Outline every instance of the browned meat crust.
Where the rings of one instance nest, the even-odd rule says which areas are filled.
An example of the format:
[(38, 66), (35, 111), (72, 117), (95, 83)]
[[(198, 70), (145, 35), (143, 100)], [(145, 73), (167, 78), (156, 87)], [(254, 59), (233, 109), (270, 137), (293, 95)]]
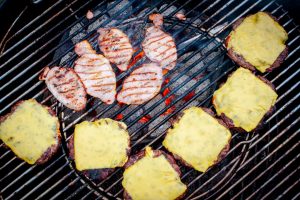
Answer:
[[(84, 176), (88, 177), (88, 178), (98, 182), (105, 179), (115, 171), (115, 168), (101, 168), (103, 169), (98, 169), (86, 170), (80, 171)], [(72, 135), (69, 140), (67, 145), (69, 150), (69, 157), (72, 161), (73, 160), (75, 159), (74, 152), (74, 135)], [(130, 154), (130, 149), (127, 149), (127, 156), (131, 155)], [(130, 139), (129, 142), (128, 140), (130, 147)], [(120, 128), (124, 128), (122, 127), (120, 126)]]
[[(57, 122), (57, 131), (56, 129), (57, 137), (57, 144), (53, 145), (47, 149), (41, 157), (41, 158), (38, 159), (35, 164), (40, 165), (45, 163), (52, 158), (55, 153), (56, 155), (56, 153), (60, 147), (61, 141), (60, 125), (58, 121)], [(23, 103), (24, 101), (25, 100), (21, 100), (14, 105), (11, 110), (7, 115), (3, 116), (0, 117), (0, 123), (1, 123), (11, 115), (12, 115), (19, 105)], [(56, 116), (55, 112), (48, 107), (44, 105), (41, 105), (45, 108), (46, 108), (51, 116)], [(10, 147), (4, 146), (8, 148)]]
[[(248, 69), (252, 71), (256, 71), (256, 68), (250, 63), (245, 60), (243, 56), (236, 53), (234, 51), (231, 47), (228, 51), (227, 55), (235, 62), (240, 66)], [(267, 72), (271, 72), (274, 69), (280, 66), (286, 58), (288, 54), (288, 46), (286, 46), (286, 47), (281, 53), (270, 67), (266, 69)], [(249, 16), (249, 15), (247, 16), (238, 20), (232, 25), (234, 31), (241, 23), (242, 23), (245, 18)], [(266, 12), (266, 14), (267, 14), (275, 21), (279, 23), (279, 21), (273, 16), (269, 13)], [(230, 39), (230, 36), (228, 36), (225, 41), (225, 44), (226, 48), (228, 47), (228, 43)]]
[[(177, 172), (179, 176), (181, 176), (181, 172), (179, 167), (176, 163), (175, 159), (170, 155), (161, 150), (153, 150), (154, 156), (155, 157), (157, 157), (161, 155), (165, 156), (165, 157), (171, 165), (176, 172)], [(125, 169), (127, 169), (128, 168), (141, 159), (145, 156), (145, 150), (143, 150), (138, 153), (134, 155), (131, 156), (125, 165)], [(132, 200), (132, 199), (124, 187), (124, 200)], [(184, 195), (183, 193), (181, 196), (177, 198), (177, 200), (182, 199)]]
[[(234, 130), (238, 132), (246, 132), (243, 128), (239, 127), (235, 127), (235, 126), (232, 120), (229, 118), (223, 113), (221, 113), (220, 117), (229, 129)], [(263, 123), (266, 118), (273, 114), (276, 109), (275, 105), (274, 107), (273, 105), (270, 109), (264, 116), (259, 123), (257, 127), (253, 130), (252, 131), (254, 132), (259, 130), (263, 127)], [(270, 81), (265, 78), (261, 76), (257, 75), (256, 77), (263, 81), (265, 83), (269, 86), (270, 86), (270, 88), (276, 92), (275, 87)], [(212, 104), (216, 107), (214, 102), (214, 98), (212, 98)], [(227, 77), (227, 79), (234, 73), (234, 72)], [(225, 83), (225, 82), (220, 85), (220, 87)], [(253, 71), (252, 73), (254, 74)]]
[[(224, 158), (225, 158), (230, 148), (230, 141), (228, 143), (222, 150), (218, 156), (217, 160), (214, 163), (211, 167), (212, 167), (218, 163)], [(223, 126), (229, 129), (230, 127), (221, 119), (216, 118), (216, 116), (214, 112), (211, 109), (203, 107), (200, 107), (200, 108), (213, 117)], [(184, 159), (177, 155), (173, 153), (172, 154), (175, 159), (179, 160), (181, 163), (188, 167), (194, 168), (189, 164), (184, 160)], [(176, 119), (172, 120), (172, 124), (173, 124), (179, 121), (182, 116), (183, 116), (183, 112), (181, 112)]]

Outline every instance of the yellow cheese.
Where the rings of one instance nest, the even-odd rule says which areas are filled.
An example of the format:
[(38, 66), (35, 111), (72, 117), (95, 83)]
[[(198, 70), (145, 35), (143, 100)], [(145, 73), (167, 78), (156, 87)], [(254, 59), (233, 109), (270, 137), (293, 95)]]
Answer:
[(241, 24), (235, 30), (231, 32), (230, 37), (228, 44), (228, 48), (233, 48), (234, 52), (238, 54), (243, 56), (245, 60), (255, 66), (259, 71), (264, 72), (272, 65), (280, 54), (285, 48), (285, 42), (288, 38), (286, 31), (273, 19), (267, 14), (263, 12), (259, 12), (255, 14), (245, 18)]
[(223, 150), (225, 146), (229, 144), (231, 138), (231, 134), (229, 130), (220, 124), (215, 118), (211, 116), (200, 108), (196, 107), (192, 107), (186, 110), (185, 110), (183, 115), (178, 122), (174, 124), (173, 128), (169, 129), (166, 137), (162, 144), (170, 151), (178, 156), (195, 169), (201, 172), (204, 172), (217, 161), (219, 154)]
[(57, 140), (58, 118), (49, 114), (48, 110), (33, 99), (32, 99), (21, 102), (18, 106), (16, 110), (0, 125), (0, 138), (7, 146), (11, 148), (16, 155), (30, 164), (34, 164), (46, 151), (51, 145), (57, 144), (58, 140)]
[(111, 119), (106, 118), (91, 122), (85, 121), (75, 126), (74, 139), (74, 146), (75, 160), (76, 168), (81, 171), (83, 170), (94, 169), (110, 168), (121, 167), (126, 163), (127, 159), (127, 149), (129, 149), (129, 135), (125, 128), (127, 128), (125, 124), (121, 122), (115, 121)]
[(182, 183), (178, 174), (173, 168), (163, 154), (157, 157), (154, 157), (153, 152), (150, 147), (146, 147), (146, 152), (144, 157), (128, 168), (124, 171), (122, 184), (125, 189), (133, 200), (173, 200), (182, 195), (186, 191), (187, 187)]
[(238, 68), (228, 79), (224, 85), (215, 92), (213, 97), (216, 110), (218, 115), (224, 114), (231, 119), (236, 127), (240, 127), (249, 132), (250, 131), (257, 127), (257, 126), (263, 117), (270, 109), (275, 103), (277, 98), (276, 92), (271, 89), (271, 87), (258, 78), (248, 70), (243, 68)]

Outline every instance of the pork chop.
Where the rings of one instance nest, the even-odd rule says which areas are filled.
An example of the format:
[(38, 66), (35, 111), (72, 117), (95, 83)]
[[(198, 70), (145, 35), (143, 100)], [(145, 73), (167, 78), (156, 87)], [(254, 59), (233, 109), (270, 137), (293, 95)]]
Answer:
[[(100, 99), (104, 102), (108, 104), (112, 104), (115, 100), (116, 92), (116, 77), (114, 72), (108, 60), (103, 55), (94, 53), (92, 48), (90, 44), (83, 41), (77, 44), (83, 49), (79, 49), (79, 52), (87, 52), (84, 54), (75, 61), (75, 65), (74, 69), (82, 81), (85, 87), (88, 94), (92, 96)], [(84, 46), (79, 44), (84, 43)]]
[(86, 97), (86, 91), (83, 84), (78, 76), (73, 69), (56, 66), (52, 68), (46, 67), (43, 73), (40, 77), (41, 80), (45, 80), (47, 86), (50, 91), (57, 100), (67, 107), (74, 110), (79, 111), (85, 108), (87, 100)]
[(159, 64), (162, 68), (165, 68), (169, 70), (173, 69), (176, 65), (177, 57), (177, 49), (173, 37), (163, 31), (161, 26), (162, 22), (162, 16), (158, 14), (155, 15), (151, 15), (151, 19), (153, 20), (154, 24), (154, 26), (152, 26), (146, 29), (144, 42), (143, 40), (142, 45), (142, 46), (146, 56), (153, 62), (155, 62)]
[(163, 76), (162, 69), (161, 67), (154, 63), (147, 63), (149, 64), (144, 64), (140, 67), (136, 69), (124, 80), (122, 89), (119, 93), (117, 97), (117, 101), (127, 104), (141, 104), (151, 99), (152, 98), (160, 91), (163, 80)]
[(100, 48), (100, 49), (109, 60), (112, 63), (116, 64), (118, 68), (122, 71), (126, 71), (130, 60), (133, 54), (133, 49), (131, 44), (127, 35), (119, 29), (115, 28), (100, 28), (98, 31), (100, 34), (98, 41)]

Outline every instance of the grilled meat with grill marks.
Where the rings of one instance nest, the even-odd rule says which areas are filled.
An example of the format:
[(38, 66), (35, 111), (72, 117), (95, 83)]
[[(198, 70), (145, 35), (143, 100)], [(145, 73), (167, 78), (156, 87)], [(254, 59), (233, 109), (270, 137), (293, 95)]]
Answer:
[(81, 56), (85, 54), (96, 54), (96, 51), (95, 51), (87, 40), (84, 40), (80, 42), (75, 45), (75, 49), (74, 49), (76, 54), (79, 56)]
[[(157, 14), (156, 14), (153, 20), (155, 24), (152, 26), (146, 29), (145, 38), (143, 42), (142, 41), (142, 46), (146, 56), (153, 62), (155, 62), (159, 64), (162, 68), (165, 68), (169, 70), (173, 69), (176, 65), (177, 57), (177, 51), (175, 43), (173, 37), (168, 34), (164, 32), (160, 26), (161, 22), (161, 15)], [(155, 19), (158, 18), (157, 20)]]
[(67, 107), (74, 110), (79, 111), (85, 108), (87, 100), (86, 97), (86, 91), (83, 84), (80, 79), (73, 69), (54, 66), (53, 68), (46, 67), (43, 73), (40, 77), (40, 80), (45, 80), (46, 84), (48, 88), (55, 98)]
[(30, 99), (28, 100), (20, 101), (15, 105), (12, 108), (11, 112), (4, 116), (0, 118), (0, 139), (20, 158), (30, 164), (42, 164), (48, 161), (57, 151), (60, 146), (61, 140), (61, 136), (59, 127), (60, 125), (58, 119), (55, 114), (50, 108), (40, 104), (34, 99)]
[(88, 94), (92, 96), (96, 97), (100, 99), (104, 102), (108, 104), (112, 104), (115, 100), (116, 92), (116, 78), (112, 68), (108, 60), (102, 55), (93, 53), (93, 49), (89, 43), (85, 41), (83, 41), (77, 44), (84, 49), (79, 48), (79, 52), (87, 52), (80, 57), (75, 61), (75, 65), (74, 70), (79, 76), (85, 87)]
[(160, 91), (163, 79), (163, 76), (161, 67), (154, 63), (147, 63), (149, 64), (144, 64), (140, 67), (136, 69), (124, 80), (122, 89), (119, 93), (117, 97), (117, 101), (127, 104), (141, 104), (151, 99), (152, 98)]
[(100, 34), (98, 41), (100, 48), (100, 50), (104, 53), (105, 57), (109, 59), (110, 62), (116, 64), (118, 68), (122, 71), (126, 71), (130, 60), (133, 54), (133, 49), (128, 37), (125, 33), (120, 30), (116, 28), (100, 28), (98, 31)]

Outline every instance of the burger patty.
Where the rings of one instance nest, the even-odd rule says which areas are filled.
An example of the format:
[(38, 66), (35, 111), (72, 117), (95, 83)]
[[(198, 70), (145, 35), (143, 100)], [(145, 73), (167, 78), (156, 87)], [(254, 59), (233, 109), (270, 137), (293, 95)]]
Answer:
[[(230, 39), (230, 35), (226, 38), (225, 43), (225, 45), (228, 51), (228, 56), (235, 62), (239, 65), (252, 71), (256, 71), (256, 67), (254, 65), (244, 59), (243, 55), (242, 55), (236, 52), (235, 52), (233, 48), (229, 48), (228, 45), (231, 38)], [(278, 67), (281, 65), (287, 56), (288, 54), (288, 48), (287, 45), (279, 55), (275, 61), (266, 69), (266, 72), (269, 72)], [(243, 23), (244, 19), (252, 15), (248, 15), (247, 17), (241, 18), (234, 23), (233, 26), (233, 30), (231, 31), (234, 31)], [(272, 18), (272, 19), (278, 23), (280, 22), (273, 16), (269, 13), (264, 12), (266, 14)]]
[[(49, 146), (39, 159), (38, 159), (33, 163), (31, 163), (27, 162), (30, 164), (35, 164), (40, 165), (45, 163), (52, 158), (54, 154), (58, 151), (59, 147), (60, 147), (61, 141), (60, 125), (55, 113), (49, 107), (42, 105), (41, 106), (45, 109), (46, 109), (49, 115), (56, 118), (56, 125), (55, 130), (56, 134), (55, 137), (56, 143)], [(11, 112), (4, 116), (1, 116), (0, 119), (0, 126), (5, 123), (6, 120), (9, 119), (22, 104), (27, 101), (34, 101), (35, 103), (39, 103), (32, 99), (29, 100), (23, 100), (18, 102), (12, 107)], [(14, 123), (14, 126), (19, 126), (20, 121)], [(35, 140), (34, 136), (27, 136), (32, 138), (31, 139), (31, 140)], [(5, 131), (5, 129), (1, 129), (1, 131), (0, 132)], [(5, 146), (9, 148), (5, 143), (4, 141)], [(31, 126), (28, 124), (26, 124), (26, 126)], [(11, 140), (13, 140), (13, 137), (11, 137)], [(30, 114), (33, 115), (33, 113)]]
[[(115, 168), (105, 168), (101, 169), (97, 169), (85, 170), (81, 171), (82, 174), (91, 179), (95, 181), (100, 181), (105, 179), (111, 174), (115, 171)], [(71, 160), (75, 160), (74, 153), (74, 136), (72, 135), (69, 140), (68, 145), (69, 152), (69, 156)], [(128, 150), (128, 154), (129, 156), (129, 152)]]
[[(70, 138), (68, 142), (69, 155), (70, 159), (75, 161), (76, 169), (84, 175), (89, 178), (97, 182), (102, 180), (106, 178), (114, 171), (116, 167), (123, 167), (127, 161), (130, 153), (130, 138), (125, 124), (121, 122), (116, 121), (106, 118), (91, 122), (84, 122), (77, 124), (75, 128), (74, 133)], [(74, 142), (74, 137), (78, 138), (76, 144), (78, 144), (77, 149), (75, 149)], [(113, 166), (115, 167), (103, 168), (98, 166)], [(90, 162), (89, 163), (90, 159), (94, 159), (94, 162)], [(79, 152), (77, 156), (75, 156), (75, 152)], [(126, 144), (123, 143), (126, 138)], [(82, 145), (87, 144), (87, 147)], [(97, 159), (98, 156), (101, 159)], [(101, 136), (100, 138), (96, 136)], [(86, 134), (86, 132), (90, 132)]]
[[(181, 172), (179, 167), (176, 162), (174, 158), (170, 155), (161, 150), (152, 150), (154, 155), (153, 157), (155, 158), (160, 156), (163, 155), (172, 167), (175, 170), (179, 177), (181, 176)], [(124, 166), (125, 170), (132, 166), (137, 162), (146, 156), (146, 150), (147, 149), (143, 150), (134, 155), (132, 155)], [(124, 189), (124, 200), (132, 200), (132, 198), (126, 189), (125, 187)], [(185, 192), (180, 196), (175, 199), (178, 200), (184, 198)]]
[[(232, 120), (223, 113), (220, 116), (224, 124), (230, 129), (235, 130), (239, 132), (244, 132), (245, 130), (239, 127), (235, 127), (235, 126)], [(263, 127), (263, 123), (265, 119), (272, 115), (276, 109), (275, 105), (274, 107), (273, 105), (264, 116), (261, 120), (257, 126), (253, 131), (255, 131), (259, 130)], [(257, 75), (256, 77), (258, 78), (268, 85), (272, 90), (276, 92), (275, 87), (271, 82), (262, 76)], [(225, 83), (222, 83), (220, 87), (224, 84)], [(229, 77), (233, 74), (231, 74), (227, 77)]]
[[(244, 129), (245, 128), (235, 126), (233, 120), (224, 113), (219, 114), (219, 115), (228, 128), (241, 132), (248, 131)], [(264, 115), (255, 128), (252, 130), (250, 131), (255, 131), (260, 129), (261, 127), (262, 129), (263, 122), (265, 119), (273, 113), (275, 109), (275, 105), (272, 105), (269, 109)], [(275, 86), (269, 81), (265, 78), (261, 76), (255, 76), (254, 72), (253, 75), (267, 85), (270, 89), (276, 93)], [(221, 89), (224, 84), (226, 84), (226, 83), (230, 77), (232, 77), (235, 72), (244, 68), (239, 68), (239, 69), (229, 75), (226, 82), (222, 83), (217, 91)], [(215, 93), (212, 100), (213, 105), (217, 110), (217, 105), (215, 101)], [(257, 96), (259, 94), (253, 94)], [(245, 69), (243, 70), (247, 70), (247, 71), (249, 70)]]
[[(167, 135), (163, 143), (167, 150), (171, 152), (174, 157), (186, 166), (193, 168), (201, 172), (205, 172), (208, 168), (213, 166), (221, 161), (227, 154), (230, 148), (231, 135), (229, 130), (225, 131), (229, 128), (225, 122), (221, 119), (215, 118), (215, 114), (211, 109), (202, 107), (192, 107), (182, 112), (172, 121), (173, 127), (167, 131)], [(203, 114), (200, 114), (200, 109), (212, 117), (221, 125), (227, 129), (221, 129), (216, 125), (218, 131), (213, 132), (214, 128), (205, 129), (210, 131), (210, 135), (211, 135), (209, 139), (205, 139), (205, 131), (201, 130), (201, 121), (205, 120), (205, 124), (210, 123), (209, 119), (207, 117), (203, 119)], [(212, 161), (210, 160), (213, 154), (213, 151), (209, 151), (209, 156), (205, 154), (205, 150), (209, 149), (208, 146), (213, 143), (215, 148), (221, 144), (216, 142), (216, 139), (213, 139), (214, 133), (220, 133), (224, 131), (224, 135), (218, 135), (218, 140), (220, 140), (221, 136), (228, 137), (226, 140), (226, 144), (222, 145), (223, 148), (218, 151), (216, 158)], [(186, 131), (188, 132), (188, 135), (183, 135), (180, 139), (181, 132), (173, 132), (176, 128), (179, 130), (184, 129), (185, 123), (180, 121), (186, 113), (188, 115), (193, 115), (193, 119), (197, 120), (197, 125), (196, 127), (192, 120), (188, 120), (189, 124), (186, 124)], [(180, 149), (183, 145), (189, 149), (195, 152), (199, 150), (193, 149), (196, 143), (196, 147), (197, 146), (201, 145), (201, 141), (206, 140), (206, 145), (205, 149), (197, 154), (197, 156), (192, 156), (192, 154), (186, 155), (183, 150)], [(199, 138), (200, 136), (202, 140), (198, 143)], [(201, 158), (201, 165), (195, 163), (199, 163)], [(187, 129), (187, 125), (189, 128), (191, 129)], [(188, 119), (186, 117), (185, 121)], [(174, 141), (175, 137), (177, 139)], [(210, 164), (205, 164), (208, 162)]]

